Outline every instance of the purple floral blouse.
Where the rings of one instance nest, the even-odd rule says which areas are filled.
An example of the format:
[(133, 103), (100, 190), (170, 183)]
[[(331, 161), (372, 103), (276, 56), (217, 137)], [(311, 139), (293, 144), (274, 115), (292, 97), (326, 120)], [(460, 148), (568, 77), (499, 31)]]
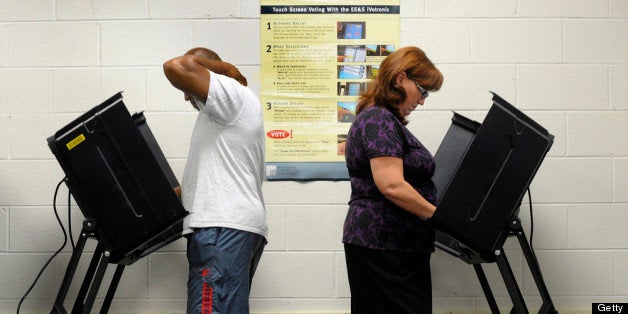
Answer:
[(412, 252), (427, 252), (435, 250), (433, 245), (435, 232), (429, 223), (399, 207), (390, 201), (379, 191), (374, 182), (370, 168), (370, 158), (384, 156), (393, 156), (403, 158), (404, 177), (424, 198), (433, 204), (436, 204), (436, 188), (431, 179), (435, 168), (433, 156), (403, 124), (390, 112), (384, 108), (373, 106), (361, 112), (353, 123), (348, 134), (345, 155), (352, 189), (348, 213), (344, 225), (343, 242), (373, 249)]

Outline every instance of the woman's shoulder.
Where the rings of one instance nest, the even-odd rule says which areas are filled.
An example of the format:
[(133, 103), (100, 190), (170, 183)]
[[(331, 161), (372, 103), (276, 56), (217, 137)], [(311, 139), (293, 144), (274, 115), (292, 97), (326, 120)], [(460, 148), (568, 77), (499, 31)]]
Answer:
[(391, 112), (385, 108), (377, 106), (372, 106), (368, 108), (361, 112), (360, 117), (361, 115), (363, 119), (373, 119), (375, 118), (384, 120), (393, 119), (394, 119), (394, 116)]
[(387, 132), (399, 132), (401, 127), (403, 126), (393, 114), (385, 108), (373, 106), (363, 110), (357, 117), (352, 126), (355, 131), (360, 130), (363, 132), (369, 132), (375, 130), (384, 130)]

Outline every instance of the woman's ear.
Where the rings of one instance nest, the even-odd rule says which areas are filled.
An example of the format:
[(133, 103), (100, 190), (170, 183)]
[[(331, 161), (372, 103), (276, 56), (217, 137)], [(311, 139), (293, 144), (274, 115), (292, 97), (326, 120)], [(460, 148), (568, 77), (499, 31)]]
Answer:
[(402, 85), (403, 81), (407, 76), (407, 74), (406, 73), (402, 71), (403, 72), (398, 73), (395, 78), (395, 81), (397, 85)]

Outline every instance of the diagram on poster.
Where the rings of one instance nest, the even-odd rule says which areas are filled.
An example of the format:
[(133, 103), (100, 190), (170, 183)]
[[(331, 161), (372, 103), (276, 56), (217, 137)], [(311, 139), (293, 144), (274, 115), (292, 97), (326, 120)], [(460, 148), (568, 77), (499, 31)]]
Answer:
[(344, 146), (347, 132), (355, 117), (359, 94), (367, 90), (369, 82), (376, 77), (381, 61), (399, 46), (399, 0), (369, 1), (368, 5), (354, 1), (277, 1), (261, 0), (261, 101), (263, 106), (266, 137), (266, 175), (269, 180), (338, 180), (349, 179), (344, 159)]

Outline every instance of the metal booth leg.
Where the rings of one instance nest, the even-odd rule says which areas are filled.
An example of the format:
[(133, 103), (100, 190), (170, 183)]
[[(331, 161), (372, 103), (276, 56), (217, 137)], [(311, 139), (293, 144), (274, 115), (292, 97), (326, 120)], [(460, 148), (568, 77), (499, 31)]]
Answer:
[(491, 313), (495, 314), (499, 314), (500, 312), (493, 294), (491, 289), (484, 271), (481, 264), (473, 264), (474, 269), (479, 280), (484, 293), (491, 311)]
[(524, 314), (529, 313), (523, 297), (515, 278), (507, 258), (504, 252), (503, 247), (495, 252), (496, 261), (502, 277), (504, 281), (509, 294), (511, 299), (513, 303), (513, 308), (511, 313)]
[(541, 297), (543, 302), (539, 313), (557, 313), (559, 312), (555, 309), (548, 290), (543, 279), (539, 264), (533, 251), (532, 250), (524, 233), (523, 230), (517, 230), (516, 235), (518, 239), (529, 268)]
[(109, 309), (114, 295), (120, 280), (125, 267), (125, 265), (120, 265), (120, 263), (117, 267), (109, 287), (105, 298), (102, 305), (100, 313), (107, 313)]
[[(73, 306), (71, 313), (90, 313), (109, 263), (110, 257), (110, 253), (99, 240)], [(67, 267), (65, 276), (50, 314), (64, 314), (68, 313), (63, 304), (66, 297), (77, 267), (84, 249), (87, 238), (94, 235), (94, 230), (95, 222), (88, 219), (83, 222), (83, 230)], [(111, 281), (101, 308), (100, 313), (107, 313), (109, 308), (125, 267), (124, 265), (118, 265)]]
[(61, 313), (68, 313), (63, 304), (67, 296), (68, 291), (75, 273), (86, 243), (87, 239), (92, 233), (94, 230), (94, 225), (90, 221), (86, 220), (83, 223), (83, 227), (75, 248), (67, 267), (62, 283), (60, 287), (51, 312), (52, 314)]

